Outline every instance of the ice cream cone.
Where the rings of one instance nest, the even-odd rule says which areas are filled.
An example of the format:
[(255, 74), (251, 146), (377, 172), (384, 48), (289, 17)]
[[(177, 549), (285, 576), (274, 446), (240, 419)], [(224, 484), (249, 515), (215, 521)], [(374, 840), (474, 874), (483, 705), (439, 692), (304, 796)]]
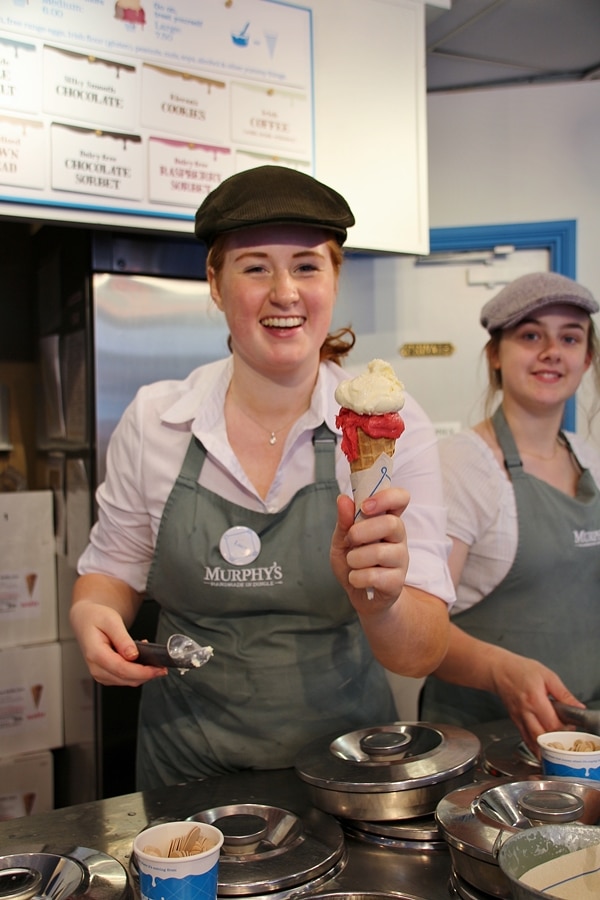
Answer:
[(32, 698), (36, 709), (39, 708), (40, 703), (43, 691), (43, 684), (33, 684), (30, 688)]
[(386, 453), (388, 456), (392, 457), (395, 451), (396, 439), (387, 437), (375, 438), (371, 437), (360, 428), (357, 428), (358, 452), (358, 457), (350, 462), (350, 467), (352, 473), (363, 471), (370, 468), (376, 461), (382, 453)]

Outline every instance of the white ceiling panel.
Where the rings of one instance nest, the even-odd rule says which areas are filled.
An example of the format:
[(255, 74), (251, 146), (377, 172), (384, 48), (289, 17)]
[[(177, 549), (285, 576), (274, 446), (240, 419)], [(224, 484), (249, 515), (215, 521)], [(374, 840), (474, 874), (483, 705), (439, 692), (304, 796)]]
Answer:
[(451, 91), (524, 84), (600, 79), (600, 0), (454, 0), (451, 9), (429, 8), (427, 18), (427, 92)]

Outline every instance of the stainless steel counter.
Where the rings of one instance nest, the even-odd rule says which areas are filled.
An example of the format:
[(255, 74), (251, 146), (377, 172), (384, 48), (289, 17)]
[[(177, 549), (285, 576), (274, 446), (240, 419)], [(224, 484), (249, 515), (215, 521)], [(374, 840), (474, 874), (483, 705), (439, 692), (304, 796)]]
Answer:
[[(66, 854), (75, 846), (88, 847), (117, 858), (129, 871), (131, 847), (134, 836), (152, 821), (185, 818), (201, 810), (228, 803), (277, 803), (280, 807), (300, 812), (309, 806), (306, 788), (292, 769), (262, 772), (248, 772), (78, 805), (47, 813), (0, 823), (0, 853), (4, 855), (22, 852), (46, 852)], [(394, 891), (432, 900), (449, 900), (450, 857), (447, 850), (417, 850), (382, 847), (347, 836), (348, 859), (341, 872), (319, 888), (320, 892)], [(132, 886), (136, 891), (136, 880), (132, 877)]]
[[(24, 817), (0, 823), (0, 855), (43, 852), (68, 855), (75, 847), (89, 848), (116, 859), (128, 870), (132, 891), (137, 895), (137, 880), (130, 864), (132, 842), (135, 835), (150, 824), (161, 820), (184, 819), (202, 811), (229, 804), (272, 804), (302, 816), (312, 807), (307, 786), (292, 769), (268, 771), (240, 773), (77, 805), (30, 817)], [(345, 834), (347, 858), (342, 868), (307, 893), (394, 892), (428, 900), (447, 900), (457, 895), (450, 889), (451, 861), (448, 849), (418, 849), (365, 841), (363, 837)], [(508, 720), (470, 729), (480, 738), (483, 750), (495, 743), (516, 740), (518, 732)], [(268, 895), (278, 900), (302, 894), (302, 887), (287, 892)], [(477, 766), (472, 780), (489, 780), (490, 776)]]

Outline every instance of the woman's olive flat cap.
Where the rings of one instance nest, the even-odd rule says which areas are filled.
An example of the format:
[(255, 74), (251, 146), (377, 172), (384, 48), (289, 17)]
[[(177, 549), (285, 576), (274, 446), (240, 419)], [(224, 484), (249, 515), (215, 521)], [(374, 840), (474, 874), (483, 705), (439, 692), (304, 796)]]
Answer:
[(235, 174), (226, 179), (207, 196), (197, 211), (195, 219), (195, 236), (209, 247), (219, 234), (262, 225), (274, 224), (318, 227), (332, 232), (341, 246), (347, 237), (347, 229), (356, 222), (347, 202), (339, 193), (308, 175), (290, 168), (275, 165), (258, 167)]
[(512, 281), (484, 305), (481, 311), (480, 322), (490, 332), (514, 326), (540, 309), (553, 304), (564, 304), (576, 306), (591, 314), (597, 312), (600, 308), (590, 291), (570, 278), (554, 272), (540, 272), (526, 274)]

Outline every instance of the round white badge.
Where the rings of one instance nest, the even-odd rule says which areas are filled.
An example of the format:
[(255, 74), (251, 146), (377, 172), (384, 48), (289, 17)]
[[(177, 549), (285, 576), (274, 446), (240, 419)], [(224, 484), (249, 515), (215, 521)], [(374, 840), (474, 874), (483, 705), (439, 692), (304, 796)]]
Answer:
[(251, 528), (244, 526), (235, 526), (225, 531), (220, 540), (219, 549), (224, 559), (231, 564), (239, 566), (250, 564), (258, 557), (261, 549), (261, 544), (259, 536)]

